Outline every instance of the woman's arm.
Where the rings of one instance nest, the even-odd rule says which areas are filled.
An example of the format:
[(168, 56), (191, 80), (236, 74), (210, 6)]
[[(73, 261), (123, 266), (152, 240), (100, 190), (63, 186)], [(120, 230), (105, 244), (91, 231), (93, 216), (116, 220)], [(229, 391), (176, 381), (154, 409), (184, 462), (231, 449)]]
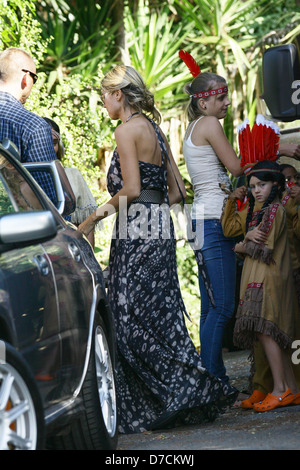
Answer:
[(296, 160), (299, 160), (300, 158), (300, 144), (294, 143), (287, 143), (281, 142), (283, 143), (279, 143), (279, 145), (278, 152), (279, 156), (284, 156), (292, 158)]
[(115, 131), (115, 136), (120, 162), (123, 184), (123, 186), (120, 191), (113, 196), (109, 201), (100, 207), (99, 207), (79, 226), (79, 230), (87, 236), (94, 228), (96, 223), (110, 215), (111, 215), (119, 211), (120, 204), (123, 198), (124, 204), (128, 205), (139, 196), (141, 191), (140, 174), (137, 152), (133, 133), (129, 126), (126, 128), (120, 124)]

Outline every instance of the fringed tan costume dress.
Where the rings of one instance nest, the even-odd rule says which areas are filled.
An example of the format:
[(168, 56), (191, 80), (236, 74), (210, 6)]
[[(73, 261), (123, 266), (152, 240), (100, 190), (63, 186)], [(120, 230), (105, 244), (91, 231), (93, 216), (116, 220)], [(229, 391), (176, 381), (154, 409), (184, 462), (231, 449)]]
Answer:
[(282, 204), (286, 211), (287, 217), (287, 222), (290, 245), (292, 262), (293, 275), (296, 288), (299, 308), (300, 308), (300, 218), (299, 220), (300, 212), (300, 206), (298, 201), (290, 196), (290, 192), (287, 190), (282, 199)]
[[(291, 256), (293, 277), (297, 294), (298, 308), (300, 308), (300, 236), (298, 236), (297, 228), (299, 231), (298, 208), (298, 203), (296, 199), (291, 198), (289, 191), (286, 191), (281, 202), (286, 211), (287, 219), (287, 224)], [(266, 394), (273, 390), (273, 379), (270, 367), (266, 357), (262, 346), (260, 342), (256, 342), (254, 346), (254, 356), (255, 368), (253, 371), (252, 387), (254, 390), (258, 390)], [(298, 386), (300, 387), (300, 364), (293, 364), (292, 366)], [(300, 339), (300, 318), (299, 314), (296, 318), (296, 326), (295, 339)]]
[[(260, 245), (253, 242), (246, 242), (246, 253), (240, 287), (240, 303), (237, 311), (234, 335), (234, 342), (239, 348), (252, 349), (257, 332), (271, 335), (281, 348), (288, 348), (295, 337), (295, 317), (298, 313), (292, 269), (285, 210), (278, 200), (265, 209), (260, 230), (264, 231), (267, 235), (267, 241), (265, 245)], [(245, 234), (248, 205), (240, 212), (236, 211), (236, 202), (228, 198), (222, 218), (222, 225), (225, 236), (235, 236)], [(254, 229), (262, 203), (256, 203), (253, 212), (252, 220), (249, 225), (249, 230)]]

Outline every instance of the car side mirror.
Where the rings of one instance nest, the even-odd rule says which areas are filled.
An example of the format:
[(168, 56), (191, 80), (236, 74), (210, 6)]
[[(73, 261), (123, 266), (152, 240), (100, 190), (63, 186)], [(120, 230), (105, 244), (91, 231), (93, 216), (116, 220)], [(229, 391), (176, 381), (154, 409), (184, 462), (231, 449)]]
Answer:
[(279, 121), (288, 122), (293, 121), (300, 118), (300, 69), (299, 58), (295, 44), (288, 44), (279, 46), (271, 47), (264, 52), (262, 65), (263, 71), (263, 83), (264, 91), (262, 96), (273, 118)]
[(33, 241), (40, 242), (53, 238), (57, 232), (57, 225), (54, 217), (51, 211), (38, 211), (36, 212), (18, 212), (5, 215), (0, 218), (0, 245), (23, 245), (27, 243), (33, 243)]

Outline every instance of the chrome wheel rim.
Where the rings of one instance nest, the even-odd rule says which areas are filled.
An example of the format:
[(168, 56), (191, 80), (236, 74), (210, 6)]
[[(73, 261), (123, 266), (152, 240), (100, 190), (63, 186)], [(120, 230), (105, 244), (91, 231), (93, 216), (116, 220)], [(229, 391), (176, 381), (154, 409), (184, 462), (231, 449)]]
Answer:
[(9, 364), (0, 364), (0, 450), (31, 450), (36, 449), (37, 439), (37, 424), (34, 404), (32, 400), (30, 392), (25, 382), (16, 369)]
[(99, 326), (98, 326), (95, 333), (95, 354), (96, 364), (97, 384), (100, 403), (103, 418), (106, 429), (110, 437), (114, 436), (116, 431), (117, 419), (116, 392), (112, 361), (111, 360), (108, 344), (103, 329)]

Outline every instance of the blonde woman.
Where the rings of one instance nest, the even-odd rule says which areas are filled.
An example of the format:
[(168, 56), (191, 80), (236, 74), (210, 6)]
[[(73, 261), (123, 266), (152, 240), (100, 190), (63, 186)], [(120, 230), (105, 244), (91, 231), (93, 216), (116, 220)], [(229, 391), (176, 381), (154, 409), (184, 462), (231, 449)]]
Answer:
[(184, 185), (168, 144), (159, 126), (160, 115), (154, 105), (154, 98), (145, 85), (141, 77), (133, 68), (126, 66), (117, 66), (104, 77), (102, 84), (102, 99), (111, 119), (121, 121), (115, 131), (116, 146), (107, 177), (107, 186), (112, 198), (97, 210), (78, 228), (87, 235), (95, 223), (112, 213), (118, 212), (110, 253), (108, 290), (110, 303), (115, 319), (119, 364), (117, 376), (118, 386), (118, 405), (120, 421), (120, 432), (129, 433), (140, 432), (165, 426), (194, 422), (199, 422), (204, 419), (214, 419), (222, 405), (234, 400), (233, 395), (224, 400), (226, 392), (220, 381), (207, 373), (189, 336), (184, 321), (185, 308), (182, 299), (178, 281), (176, 261), (176, 245), (170, 213), (170, 206), (186, 195)]

